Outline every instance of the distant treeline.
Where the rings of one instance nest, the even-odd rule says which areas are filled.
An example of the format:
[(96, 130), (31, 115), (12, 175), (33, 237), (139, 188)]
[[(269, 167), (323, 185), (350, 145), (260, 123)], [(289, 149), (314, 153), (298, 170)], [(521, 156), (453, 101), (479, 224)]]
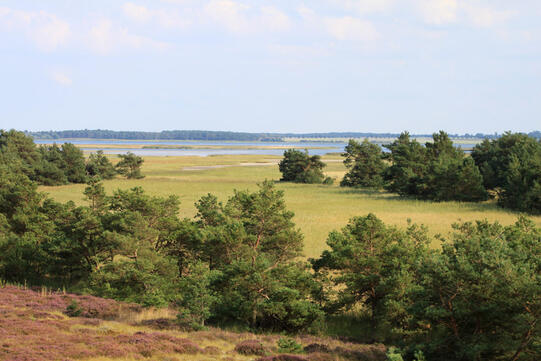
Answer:
[[(32, 132), (26, 130), (26, 134), (36, 139), (56, 139), (79, 138), (102, 139), (145, 140), (198, 140), (221, 141), (280, 141), (284, 138), (392, 138), (396, 138), (401, 134), (397, 133), (373, 133), (351, 132), (307, 133), (298, 134), (292, 133), (253, 133), (221, 131), (183, 130), (176, 130), (156, 132), (132, 131), (92, 130), (83, 130), (45, 131)], [(486, 138), (493, 139), (497, 138), (502, 135), (497, 133), (491, 134), (481, 134), (483, 133), (469, 134), (467, 133), (462, 135), (456, 134), (449, 134), (453, 138), (476, 139), (482, 139)], [(541, 131), (535, 131), (528, 134), (528, 135), (535, 138), (541, 138)], [(431, 137), (431, 134), (413, 134), (412, 137)]]

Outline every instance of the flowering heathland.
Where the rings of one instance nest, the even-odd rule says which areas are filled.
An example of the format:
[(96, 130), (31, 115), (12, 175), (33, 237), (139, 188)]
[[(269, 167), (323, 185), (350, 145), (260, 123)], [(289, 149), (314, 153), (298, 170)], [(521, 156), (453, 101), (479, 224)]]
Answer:
[[(152, 324), (149, 320), (128, 324), (115, 321), (130, 312), (135, 313), (142, 312), (139, 306), (91, 296), (39, 291), (5, 284), (0, 290), (0, 360), (11, 361), (45, 361), (98, 359), (102, 360), (127, 359), (178, 360), (200, 359), (213, 360), (252, 360), (255, 356), (246, 356), (246, 345), (258, 344), (262, 352), (254, 353), (273, 359), (286, 360), (289, 355), (276, 354), (278, 335), (259, 335), (212, 330), (186, 333), (175, 329), (173, 322), (167, 329), (161, 331), (151, 328)], [(307, 347), (303, 356), (294, 356), (296, 360), (385, 360), (385, 347), (352, 344), (309, 336), (297, 338), (300, 343), (313, 346), (314, 342), (325, 343), (314, 352), (314, 347)], [(65, 314), (70, 305), (75, 303), (81, 312), (79, 317), (70, 317)]]

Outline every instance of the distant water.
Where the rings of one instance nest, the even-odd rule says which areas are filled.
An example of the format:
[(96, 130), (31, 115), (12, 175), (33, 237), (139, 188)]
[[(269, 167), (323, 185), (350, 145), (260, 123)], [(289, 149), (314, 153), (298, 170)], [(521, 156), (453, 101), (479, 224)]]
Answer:
[(324, 155), (328, 153), (338, 152), (342, 152), (346, 144), (334, 142), (330, 143), (316, 142), (304, 142), (300, 143), (290, 142), (236, 142), (214, 141), (152, 141), (130, 140), (105, 140), (83, 139), (57, 139), (55, 140), (35, 140), (35, 144), (49, 144), (53, 142), (60, 145), (66, 142), (74, 144), (94, 144), (135, 145), (149, 145), (205, 146), (221, 146), (225, 149), (206, 149), (202, 148), (198, 149), (141, 149), (119, 148), (99, 148), (81, 147), (85, 151), (95, 152), (100, 149), (107, 154), (123, 154), (130, 152), (142, 156), (198, 156), (221, 155), (283, 155), (285, 149), (227, 149), (228, 146), (232, 147), (239, 146), (270, 146), (293, 147), (324, 147), (329, 149), (308, 149), (311, 155)]
[[(95, 152), (100, 149), (107, 154), (126, 154), (128, 151), (141, 156), (199, 156), (222, 155), (283, 155), (285, 149), (227, 149), (228, 146), (232, 147), (239, 146), (271, 146), (294, 147), (324, 147), (328, 149), (307, 149), (311, 155), (324, 155), (330, 153), (338, 153), (343, 152), (347, 143), (343, 142), (244, 142), (210, 141), (157, 141), (135, 140), (106, 140), (84, 139), (57, 139), (55, 140), (35, 140), (35, 144), (49, 144), (54, 142), (60, 145), (66, 142), (74, 144), (94, 144), (135, 145), (167, 145), (188, 146), (192, 145), (203, 146), (222, 146), (224, 149), (145, 149), (115, 148), (98, 148), (82, 147), (83, 151)], [(461, 147), (467, 149), (472, 147), (476, 144), (458, 144), (457, 147)], [(388, 143), (374, 143), (381, 146)], [(387, 151), (385, 147), (383, 151)]]

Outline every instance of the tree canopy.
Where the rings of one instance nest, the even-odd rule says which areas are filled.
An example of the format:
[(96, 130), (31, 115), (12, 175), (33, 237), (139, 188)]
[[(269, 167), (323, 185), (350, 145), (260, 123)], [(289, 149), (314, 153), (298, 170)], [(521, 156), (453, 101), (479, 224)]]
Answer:
[(496, 193), (499, 203), (504, 207), (532, 213), (541, 213), (541, 141), (520, 133), (506, 133), (501, 137), (492, 141), (486, 140), (476, 146), (472, 153), (472, 157), (480, 169), (485, 187)]
[(383, 174), (387, 166), (384, 162), (383, 157), (383, 152), (379, 146), (371, 143), (366, 139), (361, 143), (351, 139), (346, 147), (342, 156), (345, 157), (344, 164), (348, 170), (344, 177), (340, 183), (341, 186), (357, 186), (375, 188), (381, 188), (383, 185)]
[(307, 149), (303, 152), (295, 149), (289, 149), (284, 152), (284, 156), (279, 165), (279, 169), (282, 174), (281, 181), (290, 181), (298, 183), (322, 183), (325, 178), (322, 170), (326, 165), (321, 161), (321, 157), (317, 155), (311, 156), (309, 155)]
[(141, 167), (144, 161), (142, 157), (136, 155), (130, 152), (126, 154), (118, 154), (121, 159), (116, 165), (116, 169), (118, 173), (125, 176), (129, 179), (140, 179), (145, 177), (141, 173)]

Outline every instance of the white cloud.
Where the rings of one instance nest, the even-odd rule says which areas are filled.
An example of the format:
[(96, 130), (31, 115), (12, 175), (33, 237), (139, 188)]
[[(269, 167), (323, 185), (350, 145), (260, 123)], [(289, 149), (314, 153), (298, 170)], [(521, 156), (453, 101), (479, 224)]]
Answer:
[(311, 9), (303, 5), (297, 9), (306, 26), (326, 33), (337, 40), (344, 41), (348, 40), (355, 41), (361, 41), (367, 43), (372, 42), (381, 36), (373, 24), (369, 21), (356, 17), (349, 16), (339, 17), (323, 17), (318, 15)]
[(230, 0), (212, 0), (205, 6), (203, 11), (205, 18), (212, 23), (218, 24), (230, 32), (247, 34), (267, 31), (274, 32), (287, 31), (291, 26), (291, 22), (289, 18), (286, 14), (274, 7), (270, 6), (252, 7), (243, 3)]
[(324, 18), (323, 22), (329, 34), (339, 40), (357, 40), (365, 42), (370, 42), (375, 40), (380, 36), (371, 22), (366, 21), (356, 18), (345, 16), (347, 17), (335, 18)]
[(263, 26), (273, 31), (287, 31), (291, 26), (291, 22), (288, 16), (274, 7), (270, 6), (261, 7), (261, 18)]
[(302, 5), (298, 7), (297, 11), (305, 23), (312, 24), (313, 24), (318, 21), (318, 17), (314, 10), (307, 7), (303, 5)]
[(53, 80), (59, 84), (65, 86), (69, 86), (72, 84), (72, 80), (71, 77), (60, 71), (53, 71), (51, 74), (51, 76), (52, 80)]
[(395, 0), (329, 0), (333, 3), (346, 9), (355, 11), (362, 14), (366, 14), (378, 12), (383, 12), (387, 11), (391, 9), (395, 3)]
[(96, 22), (91, 28), (88, 35), (89, 45), (91, 49), (100, 54), (105, 55), (119, 50), (128, 49), (138, 49), (149, 48), (155, 50), (163, 50), (169, 47), (169, 44), (157, 41), (147, 37), (131, 34), (126, 28), (122, 27), (114, 26), (111, 20), (103, 18)]
[(44, 11), (34, 12), (15, 10), (5, 7), (0, 7), (0, 25), (10, 30), (23, 32), (28, 38), (32, 40), (39, 49), (45, 51), (53, 51), (67, 43), (71, 35), (70, 24), (60, 19), (55, 15)]
[(122, 7), (124, 14), (129, 18), (137, 22), (146, 23), (150, 21), (154, 21), (161, 26), (168, 28), (185, 28), (192, 24), (193, 20), (189, 18), (193, 16), (191, 9), (186, 10), (187, 14), (183, 14), (176, 10), (164, 10), (166, 9), (153, 10), (140, 5), (129, 2), (127, 2)]
[(425, 22), (434, 25), (442, 25), (452, 23), (462, 22), (479, 27), (491, 27), (497, 24), (505, 21), (516, 13), (512, 11), (497, 10), (488, 5), (483, 5), (482, 1), (470, 0), (415, 0), (416, 6)]
[(124, 4), (122, 8), (126, 16), (127, 16), (134, 20), (141, 22), (146, 22), (150, 20), (152, 16), (151, 12), (145, 7), (143, 6), (128, 2)]
[(457, 19), (457, 15), (458, 5), (457, 0), (418, 0), (417, 3), (418, 10), (419, 10), (423, 19), (426, 23), (436, 25), (440, 25), (455, 22)]
[(476, 5), (470, 2), (465, 2), (460, 6), (464, 11), (472, 24), (479, 27), (490, 27), (500, 23), (504, 22), (511, 17), (516, 14), (514, 11), (502, 11), (493, 9), (489, 7), (484, 6)]
[(241, 32), (249, 29), (248, 21), (243, 12), (249, 9), (249, 6), (230, 0), (213, 0), (206, 5), (204, 9), (205, 14), (213, 21), (223, 26), (228, 30), (232, 32)]

